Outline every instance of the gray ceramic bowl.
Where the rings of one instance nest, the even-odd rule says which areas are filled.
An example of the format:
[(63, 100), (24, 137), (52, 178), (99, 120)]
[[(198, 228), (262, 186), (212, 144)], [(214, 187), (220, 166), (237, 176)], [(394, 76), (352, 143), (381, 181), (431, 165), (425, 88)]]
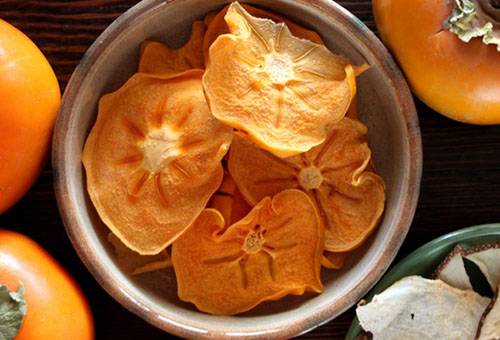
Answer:
[(96, 116), (96, 106), (100, 96), (119, 87), (136, 70), (140, 43), (147, 38), (154, 38), (177, 46), (187, 39), (192, 21), (203, 16), (209, 11), (221, 8), (226, 0), (145, 0), (122, 15), (100, 36), (87, 52), (74, 73), (66, 89), (54, 136), (53, 159), (56, 193), (62, 217), (70, 238), (81, 259), (105, 290), (124, 306), (155, 326), (183, 337), (256, 337), (264, 338), (293, 336), (307, 331), (332, 319), (350, 307), (372, 287), (385, 271), (395, 256), (409, 228), (418, 198), (422, 162), (421, 143), (417, 117), (411, 95), (399, 70), (383, 45), (360, 21), (331, 0), (255, 0), (250, 3), (285, 15), (308, 27), (315, 29), (333, 51), (344, 54), (357, 63), (367, 62), (372, 68), (359, 78), (359, 97), (360, 117), (369, 127), (369, 137), (377, 170), (385, 180), (387, 191), (386, 211), (379, 228), (362, 248), (355, 252), (341, 271), (323, 271), (324, 293), (317, 296), (289, 297), (279, 301), (262, 305), (253, 311), (237, 317), (210, 316), (199, 312), (192, 306), (178, 300), (173, 270), (165, 270), (136, 277), (127, 276), (118, 268), (106, 238), (107, 230), (98, 217), (86, 193), (85, 178), (81, 162), (82, 147)]

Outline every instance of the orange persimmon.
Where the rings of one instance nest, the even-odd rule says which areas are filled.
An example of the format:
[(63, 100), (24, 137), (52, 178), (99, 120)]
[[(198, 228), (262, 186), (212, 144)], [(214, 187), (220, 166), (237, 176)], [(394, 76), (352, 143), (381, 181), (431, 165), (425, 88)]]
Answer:
[(394, 54), (406, 75), (415, 94), (430, 107), (448, 117), (463, 122), (477, 124), (500, 124), (500, 53), (495, 45), (486, 45), (478, 38), (474, 38), (468, 43), (463, 42), (453, 33), (446, 28), (444, 24), (452, 13), (454, 1), (434, 0), (373, 0), (373, 10), (377, 26), (383, 40)]
[(54, 339), (90, 340), (94, 338), (94, 326), (92, 314), (86, 299), (76, 282), (71, 277), (48, 253), (32, 240), (25, 236), (8, 230), (0, 229), (0, 285), (6, 285), (11, 292), (17, 290), (22, 283), (24, 290), (24, 296), (27, 306), (27, 311), (22, 322), (19, 332), (15, 338), (17, 340)]
[(4, 212), (21, 198), (31, 186), (38, 176), (43, 166), (50, 143), (52, 130), (60, 102), (60, 91), (57, 79), (50, 65), (42, 53), (32, 41), (20, 31), (6, 22), (0, 19), (0, 213)]

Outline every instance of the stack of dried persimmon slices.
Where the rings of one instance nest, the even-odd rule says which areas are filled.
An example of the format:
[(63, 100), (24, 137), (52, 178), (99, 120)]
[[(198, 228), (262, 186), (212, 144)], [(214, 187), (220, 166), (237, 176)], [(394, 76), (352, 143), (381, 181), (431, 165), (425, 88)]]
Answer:
[(172, 49), (157, 41), (145, 41), (141, 47), (138, 71), (122, 87), (100, 99), (97, 120), (88, 137), (83, 152), (83, 163), (86, 171), (88, 193), (101, 219), (110, 229), (109, 240), (115, 248), (116, 258), (123, 270), (134, 275), (174, 266), (180, 299), (194, 304), (201, 311), (214, 314), (231, 315), (248, 311), (262, 302), (307, 292), (321, 293), (321, 267), (340, 269), (348, 253), (360, 246), (375, 228), (383, 212), (385, 197), (383, 180), (373, 171), (366, 127), (357, 118), (356, 99), (356, 77), (367, 68), (353, 65), (347, 58), (331, 53), (318, 34), (274, 13), (235, 2), (216, 13), (209, 13), (203, 21), (194, 21), (190, 40), (182, 48)]

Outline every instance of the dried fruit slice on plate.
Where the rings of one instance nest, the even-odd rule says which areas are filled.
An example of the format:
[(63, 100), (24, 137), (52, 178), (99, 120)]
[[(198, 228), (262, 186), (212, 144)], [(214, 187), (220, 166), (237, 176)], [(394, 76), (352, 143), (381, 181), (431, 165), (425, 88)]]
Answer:
[(190, 39), (185, 45), (178, 49), (171, 49), (161, 42), (153, 41), (146, 41), (142, 43), (139, 64), (139, 72), (146, 73), (160, 74), (167, 75), (189, 70), (195, 68), (201, 69), (205, 67), (202, 46), (205, 33), (206, 27), (203, 21), (193, 21)]
[(111, 231), (108, 235), (108, 240), (113, 246), (117, 262), (122, 269), (127, 273), (133, 275), (137, 275), (162, 269), (168, 268), (172, 266), (172, 262), (167, 250), (163, 250), (159, 253), (155, 255), (141, 255), (131, 250), (118, 239)]
[(216, 118), (233, 127), (245, 131), (252, 140), (261, 147), (280, 157), (285, 157), (302, 153), (324, 142), (333, 125), (344, 117), (355, 92), (355, 77), (353, 68), (346, 59), (330, 52), (325, 46), (292, 36), (286, 25), (282, 23), (276, 24), (272, 20), (253, 17), (239, 3), (231, 3), (225, 18), (231, 33), (219, 36), (210, 48), (210, 61), (203, 79), (204, 90), (212, 113)]
[(462, 246), (456, 245), (453, 249), (441, 263), (438, 267), (432, 277), (439, 279), (456, 288), (465, 289), (473, 289), (470, 279), (466, 271), (464, 262), (463, 257), (466, 253)]
[(223, 217), (227, 227), (238, 221), (248, 214), (252, 208), (245, 200), (236, 185), (231, 175), (226, 171), (221, 185), (208, 204), (208, 208), (212, 208), (218, 210)]
[(228, 168), (239, 189), (247, 201), (253, 205), (266, 196), (271, 196), (285, 189), (296, 188), (306, 191), (315, 201), (323, 218), (325, 229), (325, 249), (332, 252), (345, 252), (358, 247), (375, 228), (383, 212), (385, 196), (383, 179), (368, 169), (371, 155), (365, 136), (367, 129), (362, 123), (344, 117), (333, 129), (324, 143), (303, 154), (283, 159), (261, 149), (240, 134), (235, 135), (229, 154)]
[(222, 181), (223, 171), (221, 160), (227, 151), (233, 135), (232, 129), (222, 124), (211, 115), (203, 94), (201, 84), (202, 70), (195, 70), (168, 77), (161, 77), (139, 73), (130, 78), (122, 88), (101, 98), (97, 120), (88, 137), (83, 152), (83, 161), (87, 176), (87, 186), (90, 197), (102, 220), (121, 241), (131, 249), (142, 255), (153, 255), (163, 250), (185, 230), (205, 207), (210, 197), (217, 189)]
[(489, 243), (483, 244), (479, 246), (473, 247), (466, 250), (465, 258), (471, 261), (477, 265), (486, 278), (490, 286), (493, 291), (500, 285), (500, 241), (495, 243)]
[(490, 304), (483, 314), (480, 322), (478, 327), (478, 331), (476, 337), (479, 340), (496, 340), (500, 339), (500, 284), (496, 289), (496, 293)]
[(430, 280), (416, 276), (409, 276), (398, 281), (381, 293), (375, 296), (370, 303), (358, 306), (356, 313), (363, 329), (372, 333), (374, 339), (394, 340), (401, 339), (474, 339), (479, 321), (485, 309), (489, 305), (490, 299), (483, 297), (471, 290), (463, 290), (452, 287), (439, 280)]
[(244, 312), (267, 300), (276, 300), (288, 294), (301, 295), (306, 291), (321, 292), (323, 288), (320, 278), (321, 256), (323, 249), (323, 229), (316, 209), (312, 201), (304, 192), (292, 189), (281, 192), (272, 198), (267, 197), (257, 204), (249, 214), (238, 222), (226, 229), (224, 218), (216, 209), (205, 209), (190, 228), (173, 243), (172, 250), (172, 257), (178, 285), (178, 295), (183, 301), (192, 302), (202, 311), (214, 314), (230, 315)]
[[(292, 35), (296, 36), (296, 37), (309, 40), (318, 44), (323, 44), (321, 37), (315, 32), (305, 28), (275, 13), (245, 4), (240, 4), (251, 16), (270, 19), (277, 23), (285, 23), (288, 27)], [(206, 64), (208, 64), (209, 56), (209, 49), (213, 42), (222, 34), (230, 33), (228, 26), (224, 18), (229, 7), (228, 5), (216, 13), (213, 12), (208, 14), (205, 20), (207, 27), (206, 33), (203, 40), (203, 52)]]

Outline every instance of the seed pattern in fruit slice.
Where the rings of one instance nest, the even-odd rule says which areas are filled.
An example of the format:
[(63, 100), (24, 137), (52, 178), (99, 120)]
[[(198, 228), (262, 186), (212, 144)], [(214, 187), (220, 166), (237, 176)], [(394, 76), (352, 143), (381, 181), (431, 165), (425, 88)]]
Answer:
[(87, 176), (87, 186), (90, 197), (103, 221), (119, 239), (131, 249), (142, 255), (153, 255), (163, 250), (189, 226), (203, 209), (222, 181), (223, 171), (221, 160), (227, 151), (233, 135), (232, 129), (218, 122), (210, 113), (201, 88), (202, 70), (193, 70), (169, 77), (162, 77), (138, 73), (131, 77), (122, 88), (101, 98), (97, 120), (88, 137), (83, 152), (83, 161)]
[(222, 215), (215, 209), (205, 209), (190, 228), (174, 242), (172, 249), (172, 257), (178, 285), (178, 294), (181, 300), (193, 303), (202, 311), (214, 314), (231, 315), (247, 311), (264, 301), (276, 300), (288, 294), (301, 295), (306, 291), (321, 292), (323, 288), (320, 278), (321, 256), (323, 249), (323, 230), (318, 213), (311, 199), (304, 192), (292, 189), (281, 192), (272, 198), (267, 197), (258, 203), (246, 217), (227, 228)]
[(223, 180), (221, 185), (209, 202), (208, 207), (219, 211), (223, 217), (227, 226), (234, 224), (248, 214), (252, 208), (245, 200), (241, 194), (229, 172), (225, 172)]
[(108, 235), (108, 240), (113, 246), (116, 259), (120, 267), (127, 273), (133, 275), (137, 275), (171, 267), (172, 263), (170, 256), (166, 250), (163, 250), (159, 253), (155, 255), (141, 255), (133, 251), (121, 242), (120, 239), (110, 232)]
[(202, 49), (203, 39), (206, 31), (206, 27), (203, 21), (195, 21), (192, 25), (191, 37), (185, 45), (178, 49), (172, 49), (160, 42), (148, 40), (143, 42), (141, 46), (141, 51), (139, 65), (139, 72), (146, 73), (167, 75), (177, 73), (191, 69), (202, 69), (205, 67)]
[[(288, 27), (292, 35), (293, 35), (299, 38), (306, 39), (318, 44), (323, 44), (321, 37), (315, 32), (305, 28), (275, 13), (264, 10), (256, 7), (250, 6), (247, 4), (240, 5), (250, 14), (255, 17), (266, 18), (278, 23), (285, 23)], [(222, 34), (230, 33), (228, 26), (224, 18), (228, 10), (229, 6), (223, 7), (223, 9), (216, 13), (212, 12), (208, 14), (204, 21), (207, 27), (206, 33), (203, 40), (203, 52), (206, 64), (208, 64), (209, 56), (209, 49), (213, 42)]]
[(365, 136), (367, 129), (362, 123), (344, 117), (333, 129), (325, 142), (306, 153), (284, 159), (279, 158), (261, 149), (239, 134), (235, 136), (229, 154), (228, 168), (242, 194), (250, 204), (254, 204), (264, 197), (273, 195), (283, 190), (292, 188), (301, 189), (308, 193), (315, 201), (323, 218), (325, 229), (325, 249), (332, 252), (345, 252), (355, 248), (374, 230), (383, 212), (385, 196), (383, 180), (369, 169), (371, 154)]
[(325, 46), (292, 36), (287, 26), (283, 23), (277, 24), (270, 20), (253, 17), (237, 3), (231, 3), (225, 18), (231, 33), (219, 36), (210, 48), (210, 61), (203, 79), (204, 90), (212, 113), (216, 118), (233, 127), (245, 131), (253, 141), (261, 147), (280, 157), (285, 157), (302, 153), (323, 142), (334, 124), (344, 117), (355, 90), (355, 80), (354, 69), (345, 59), (330, 52)]

